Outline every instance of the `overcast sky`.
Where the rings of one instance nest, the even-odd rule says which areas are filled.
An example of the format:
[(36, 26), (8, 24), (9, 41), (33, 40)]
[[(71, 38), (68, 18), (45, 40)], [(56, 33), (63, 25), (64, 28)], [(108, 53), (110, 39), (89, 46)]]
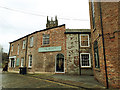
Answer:
[(89, 10), (89, 5), (88, 0), (0, 0), (0, 43), (3, 47), (4, 52), (8, 52), (9, 50), (9, 42), (13, 41), (19, 38), (35, 31), (41, 30), (46, 28), (46, 23), (47, 17), (48, 15), (50, 20), (52, 16), (54, 18), (57, 14), (58, 19), (58, 23), (59, 25), (66, 24), (66, 28), (75, 29), (90, 29)]

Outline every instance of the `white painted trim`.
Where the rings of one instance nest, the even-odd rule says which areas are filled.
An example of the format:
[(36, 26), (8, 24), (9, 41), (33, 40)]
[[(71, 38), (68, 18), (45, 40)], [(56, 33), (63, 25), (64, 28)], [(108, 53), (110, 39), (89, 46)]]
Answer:
[(9, 67), (11, 67), (11, 59), (14, 58), (14, 67), (15, 69), (16, 61), (16, 56), (10, 56), (9, 59)]
[[(80, 47), (90, 47), (89, 35), (90, 34), (80, 34), (80, 38), (79, 36), (80, 40)], [(82, 46), (81, 43), (81, 36), (83, 35), (87, 35), (88, 37), (88, 46)]]
[(14, 58), (16, 58), (16, 56), (10, 56), (9, 59)]
[[(80, 59), (81, 67), (91, 67), (91, 60), (90, 53), (80, 53)], [(90, 66), (82, 66), (82, 60), (81, 55), (84, 54), (89, 54), (89, 62)]]
[[(55, 56), (55, 73), (65, 73), (65, 57), (63, 53), (57, 53)], [(57, 72), (56, 69), (56, 64), (57, 56), (58, 54), (62, 54), (64, 57), (64, 72)]]

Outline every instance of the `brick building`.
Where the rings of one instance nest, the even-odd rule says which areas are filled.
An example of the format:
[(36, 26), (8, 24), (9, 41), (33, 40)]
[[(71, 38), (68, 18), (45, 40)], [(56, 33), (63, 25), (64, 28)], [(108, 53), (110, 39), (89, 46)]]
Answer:
[(90, 29), (65, 29), (65, 25), (62, 25), (58, 26), (58, 21), (56, 16), (55, 21), (51, 20), (48, 20), (48, 16), (47, 19), (46, 29), (34, 32), (23, 37), (10, 43), (9, 62), (9, 71), (19, 71), (19, 68), (22, 67), (27, 67), (27, 72), (31, 72), (35, 73), (40, 72), (46, 72), (59, 73), (76, 74), (80, 74), (85, 75), (83, 74), (92, 75), (92, 62), (91, 49), (91, 45), (90, 41), (91, 41)]
[(66, 37), (66, 48), (67, 52), (66, 50), (67, 55), (66, 60), (67, 58), (67, 73), (70, 74), (74, 74), (87, 75), (91, 75), (93, 74), (92, 71), (93, 73), (92, 68), (92, 62), (91, 47), (91, 33), (90, 29), (66, 29), (66, 33), (65, 31)]
[(93, 65), (94, 77), (100, 82), (108, 88), (111, 87), (116, 88), (120, 88), (120, 53), (120, 2), (93, 2), (93, 0), (91, 0), (91, 1), (89, 4), (90, 17), (91, 29), (91, 38), (93, 58)]
[(27, 72), (37, 73), (38, 72), (43, 72), (60, 73), (65, 73), (66, 71), (66, 64), (65, 66), (66, 60), (66, 55), (65, 51), (66, 47), (66, 41), (65, 43), (66, 38), (64, 33), (65, 31), (65, 25), (56, 26), (59, 23), (54, 22), (55, 26), (54, 25), (51, 25), (53, 21), (49, 21), (49, 24), (47, 21), (46, 28), (46, 29), (34, 32), (23, 37), (19, 39), (12, 42), (10, 42), (9, 60), (9, 71), (19, 71), (19, 67), (27, 67)]

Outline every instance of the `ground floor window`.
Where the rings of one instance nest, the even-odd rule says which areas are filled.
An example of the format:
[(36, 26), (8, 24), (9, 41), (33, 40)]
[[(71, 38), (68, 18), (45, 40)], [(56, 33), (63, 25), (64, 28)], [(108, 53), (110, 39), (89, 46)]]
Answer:
[(83, 53), (79, 54), (81, 55), (81, 67), (91, 67), (90, 54), (91, 53)]
[(95, 68), (100, 68), (99, 59), (99, 57), (98, 46), (98, 42), (96, 40), (94, 43), (94, 56), (95, 64)]
[(64, 55), (62, 54), (57, 54), (56, 59), (56, 72), (64, 72)]
[(32, 67), (32, 55), (29, 55), (29, 66), (27, 67)]
[(14, 59), (15, 58), (11, 59), (11, 67), (15, 67), (15, 60)]
[(24, 65), (24, 58), (21, 58), (21, 67), (25, 66)]

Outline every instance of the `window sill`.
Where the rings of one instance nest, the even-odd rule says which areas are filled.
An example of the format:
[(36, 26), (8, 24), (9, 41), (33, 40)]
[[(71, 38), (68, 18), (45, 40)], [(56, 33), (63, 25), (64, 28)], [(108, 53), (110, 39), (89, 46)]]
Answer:
[(29, 46), (29, 48), (33, 48), (35, 46)]
[(41, 47), (46, 47), (51, 45), (49, 44), (45, 44), (47, 45), (41, 45)]
[(32, 67), (28, 67), (28, 69), (32, 69)]
[(81, 67), (81, 69), (91, 69), (93, 67)]
[(99, 71), (100, 72), (101, 71), (100, 68), (95, 68), (94, 67), (95, 71)]
[(90, 48), (90, 46), (79, 46), (82, 48)]

